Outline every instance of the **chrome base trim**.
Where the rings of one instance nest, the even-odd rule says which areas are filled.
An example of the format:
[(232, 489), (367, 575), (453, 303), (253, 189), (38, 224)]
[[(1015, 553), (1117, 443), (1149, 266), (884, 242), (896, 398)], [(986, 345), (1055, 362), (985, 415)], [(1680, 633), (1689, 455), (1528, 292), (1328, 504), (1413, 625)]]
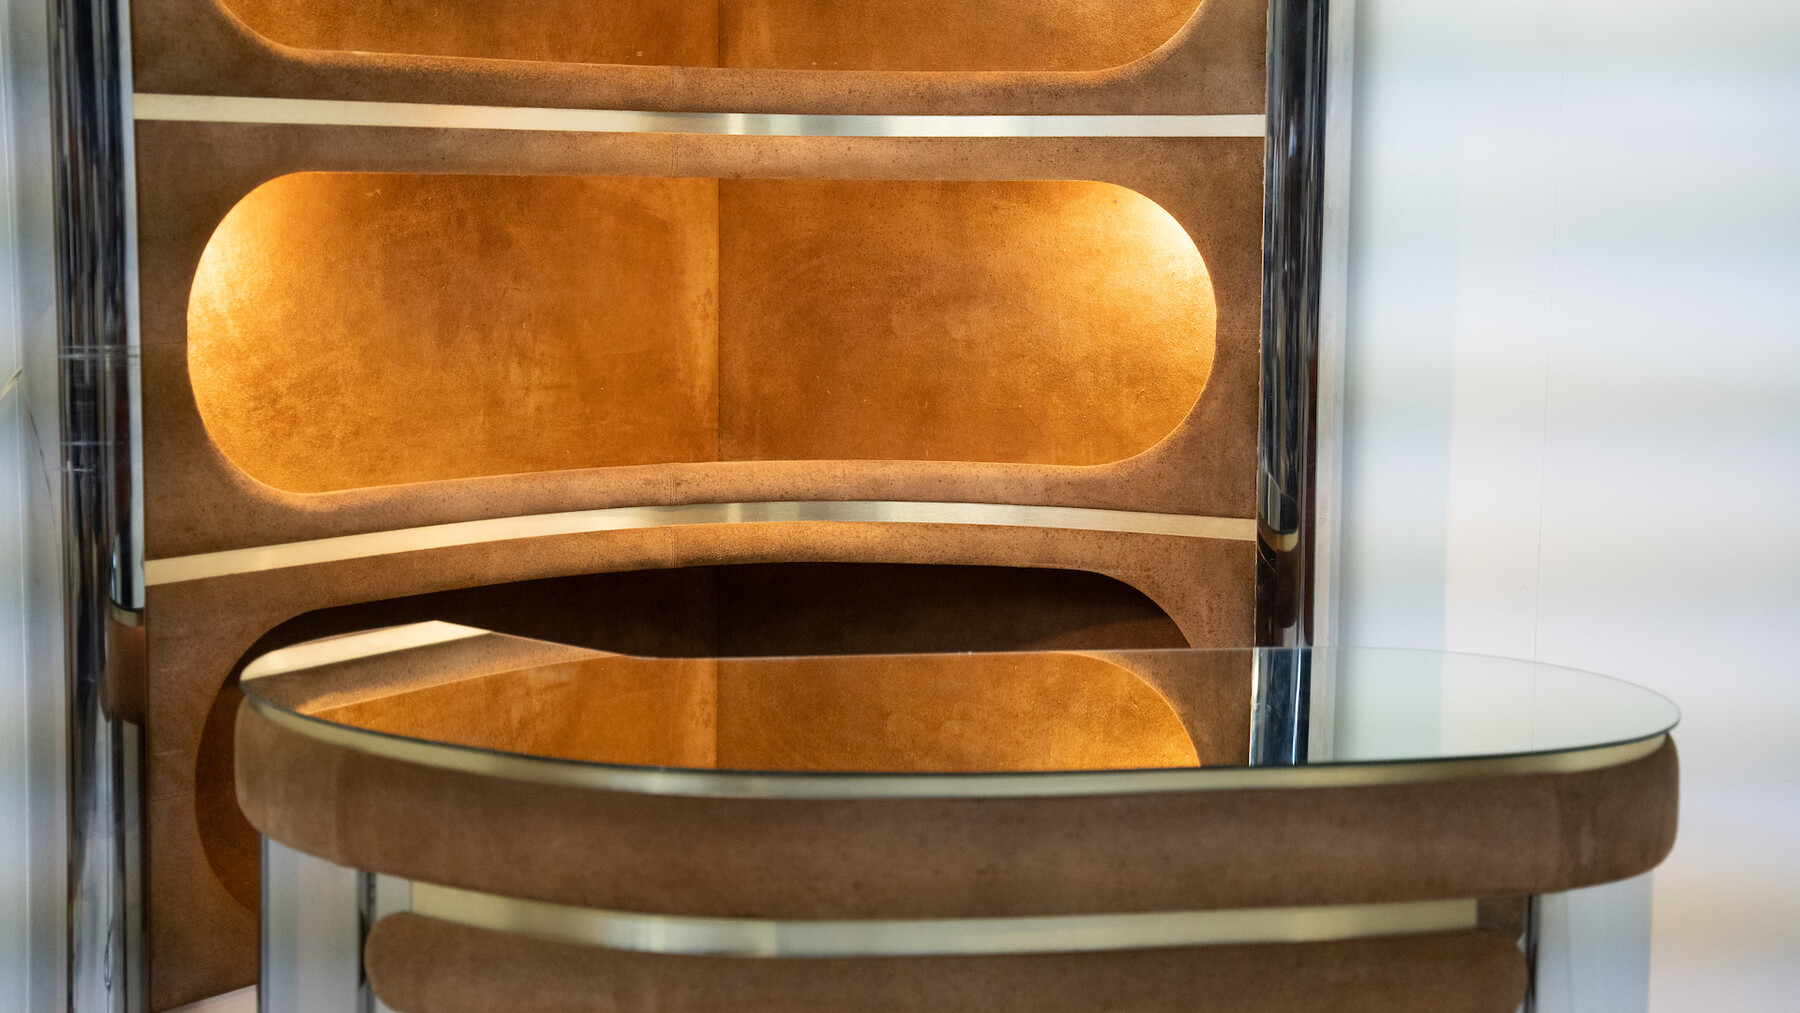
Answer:
[(363, 930), (359, 900), (366, 875), (290, 848), (264, 836), (261, 849), (260, 964), (257, 1003), (260, 1013), (356, 1013), (359, 1007)]
[(529, 107), (506, 107), (366, 101), (139, 93), (133, 96), (137, 120), (270, 124), (623, 133), (675, 133), (721, 135), (905, 137), (1263, 137), (1265, 118), (1260, 114), (1187, 115), (853, 115), (666, 112)]
[(779, 501), (609, 508), (459, 522), (151, 560), (146, 564), (145, 584), (154, 585), (397, 553), (515, 539), (607, 531), (704, 524), (809, 522), (918, 523), (1054, 528), (1255, 541), (1255, 520), (1066, 507), (896, 501)]
[(1420, 783), (1488, 777), (1580, 772), (1624, 764), (1650, 755), (1666, 741), (1666, 733), (1627, 743), (1550, 753), (1406, 762), (1277, 767), (1229, 767), (976, 774), (751, 772), (621, 766), (500, 752), (391, 735), (339, 724), (287, 711), (252, 693), (245, 702), (254, 712), (282, 728), (318, 742), (400, 762), (477, 775), (592, 790), (693, 797), (785, 799), (956, 798), (1058, 797), (1223, 790), (1329, 788)]
[(978, 955), (1100, 951), (1218, 945), (1314, 942), (1475, 929), (1478, 903), (1473, 899), (1376, 904), (1251, 909), (995, 918), (868, 921), (786, 921), (657, 915), (589, 909), (505, 897), (416, 882), (412, 889), (412, 909), (415, 914), (463, 925), (563, 942), (648, 953), (773, 958), (884, 956)]
[(1644, 873), (1628, 879), (1534, 898), (1531, 913), (1530, 987), (1524, 1013), (1646, 1013), (1650, 1004), (1653, 889), (1653, 873)]

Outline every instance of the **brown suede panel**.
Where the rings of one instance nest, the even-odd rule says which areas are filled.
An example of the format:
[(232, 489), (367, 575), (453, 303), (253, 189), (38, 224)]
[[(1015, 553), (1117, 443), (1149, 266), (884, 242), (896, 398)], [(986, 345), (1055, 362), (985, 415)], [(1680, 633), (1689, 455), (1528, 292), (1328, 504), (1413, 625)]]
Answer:
[(1673, 844), (1677, 772), (1673, 745), (1626, 765), (1574, 774), (1488, 777), (1420, 784), (1326, 789), (1227, 790), (1084, 797), (818, 800), (656, 796), (545, 785), (424, 767), (323, 744), (283, 729), (246, 708), (238, 715), (238, 794), (250, 821), (266, 835), (339, 864), (485, 892), (604, 909), (689, 915), (799, 919), (986, 917), (1354, 903), (1555, 892), (1636, 875), (1657, 865)]
[[(192, 794), (152, 798), (147, 805), (149, 859), (146, 914), (148, 923), (149, 1005), (153, 1011), (166, 1010), (257, 983), (259, 963), (259, 919), (256, 911), (245, 906), (216, 871), (200, 837), (192, 831), (196, 817)], [(258, 868), (257, 841), (252, 833), (248, 857), (253, 883)]]
[(1529, 915), (1528, 899), (1520, 896), (1482, 898), (1478, 907), (1478, 926), (1483, 930), (1497, 933), (1511, 939), (1521, 939), (1527, 931)]
[[(453, 661), (426, 686), (303, 711), (333, 722), (413, 738), (526, 754), (606, 763), (748, 770), (888, 771), (1004, 771), (1195, 766), (1199, 761), (1187, 731), (1166, 699), (1127, 667), (1092, 655), (1059, 652), (773, 659), (651, 659), (611, 656), (456, 679)], [(1208, 715), (1213, 723), (1248, 724), (1248, 699), (1227, 712)]]
[(267, 41), (298, 49), (480, 58), (540, 62), (780, 69), (990, 71), (1100, 70), (1131, 63), (1165, 44), (1192, 16), (1200, 0), (1157, 0), (1123, 5), (1115, 0), (670, 0), (628, 0), (600, 5), (578, 0), (539, 2), (480, 0), (401, 0), (375, 5), (337, 0), (223, 0), (224, 7)]
[(1105, 651), (1096, 653), (1125, 667), (1158, 690), (1175, 711), (1188, 732), (1201, 765), (1239, 765), (1248, 761), (1255, 676), (1252, 655), (1242, 652)]
[[(628, 505), (798, 499), (890, 499), (1063, 505), (1236, 517), (1253, 517), (1260, 321), (1261, 140), (1234, 138), (1077, 140), (708, 137), (291, 127), (145, 122), (139, 128), (140, 238), (148, 555), (152, 558), (485, 517)], [(1216, 346), (1203, 397), (1165, 439), (1131, 459), (1090, 467), (938, 461), (736, 461), (595, 468), (315, 494), (282, 493), (236, 469), (207, 436), (190, 383), (186, 325), (195, 268), (219, 221), (254, 187), (285, 172), (338, 170), (502, 174), (811, 178), (1100, 180), (1130, 189), (1159, 205), (1185, 227), (1207, 266), (1218, 308)], [(480, 358), (448, 362), (450, 388), (477, 386), (491, 364)], [(873, 345), (852, 351), (874, 367), (882, 350)], [(855, 322), (869, 342), (883, 341), (883, 331)]]
[(477, 676), (307, 712), (329, 721), (404, 736), (532, 755), (617, 764), (706, 768), (717, 765), (719, 664), (703, 659), (646, 659), (609, 656)]
[[(592, 653), (576, 647), (491, 633), (334, 663), (329, 666), (261, 677), (255, 681), (257, 695), (290, 709), (309, 714), (359, 706), (393, 696), (430, 691), (519, 671), (554, 670), (591, 659)], [(671, 661), (664, 674), (676, 683), (689, 681), (681, 661)], [(671, 717), (683, 713), (682, 696), (678, 691), (662, 701)], [(383, 629), (386, 624), (371, 624), (370, 629)]]
[(1186, 730), (1167, 700), (1127, 668), (1090, 655), (1050, 653), (1009, 655), (940, 655), (828, 659), (745, 659), (720, 662), (718, 766), (729, 769), (897, 771), (1005, 771), (1189, 767), (1200, 762)]
[(219, 0), (222, 7), (251, 30), (276, 45), (301, 49), (547, 62), (708, 67), (718, 66), (720, 0), (507, 0), (385, 0), (379, 4), (351, 0)]
[(476, 929), (412, 914), (396, 914), (374, 925), (363, 954), (375, 994), (400, 1013), (838, 1013), (851, 1010), (891, 1013), (1183, 1013), (1317, 1013), (1511, 1013), (1524, 998), (1528, 967), (1511, 939), (1482, 931), (1334, 942), (999, 956), (791, 959), (672, 956), (617, 951)]
[(208, 438), (248, 476), (288, 492), (311, 493), (491, 475), (708, 461), (912, 460), (1102, 465), (1149, 450), (1189, 415), (1211, 372), (1217, 319), (1205, 265), (1182, 227), (1151, 201), (1113, 184), (1085, 182), (847, 181), (303, 173), (280, 177), (252, 191), (219, 225), (200, 263), (187, 311), (189, 380)]
[(1218, 320), (1206, 267), (1182, 227), (1152, 201), (1115, 185), (1059, 181), (993, 182), (726, 180), (719, 188), (719, 447), (722, 460), (927, 460), (1101, 466), (1147, 451), (1178, 426), (1202, 397), (1212, 365)]
[(739, 68), (856, 71), (1051, 71), (1105, 70), (1139, 61), (1174, 37), (1196, 12), (1201, 0), (963, 0), (720, 0), (719, 66)]
[(215, 232), (195, 279), (188, 311), (188, 365), (196, 403), (213, 443), (250, 477), (283, 490), (313, 492), (489, 475), (717, 459), (717, 183), (702, 179), (300, 173), (272, 180), (238, 204)]
[[(568, 575), (672, 566), (798, 562), (1046, 567), (1089, 570), (1127, 581), (1148, 597), (1132, 603), (1086, 581), (1060, 580), (1049, 597), (1033, 594), (1028, 584), (986, 577), (971, 586), (929, 581), (899, 595), (830, 573), (786, 579), (756, 567), (721, 584), (717, 593), (746, 595), (721, 612), (713, 592), (645, 584), (627, 590), (641, 608), (596, 598), (588, 618), (523, 599), (532, 615), (512, 614), (504, 593), (487, 605), (447, 603), (442, 618), (480, 624), (483, 608), (499, 609), (507, 629), (528, 636), (560, 635), (580, 624), (602, 632), (617, 619), (630, 624), (595, 644), (648, 652), (760, 654), (784, 653), (797, 643), (814, 652), (1231, 645), (1249, 642), (1255, 566), (1252, 543), (1080, 531), (912, 524), (794, 523), (699, 526), (607, 532), (465, 546), (157, 586), (148, 590), (150, 694), (147, 734), (150, 792), (163, 802), (150, 811), (152, 1005), (160, 1010), (255, 981), (254, 915), (237, 897), (254, 895), (242, 872), (255, 867), (247, 833), (222, 789), (232, 763), (229, 736), (206, 737), (209, 714), (231, 703), (220, 695), (245, 653), (271, 630), (301, 614), (396, 598)], [(805, 588), (813, 580), (867, 618), (853, 624)], [(699, 630), (663, 629), (670, 620), (638, 621), (662, 613), (692, 617)], [(432, 618), (428, 613), (374, 614), (370, 626)], [(980, 637), (982, 623), (1027, 639)], [(958, 621), (946, 624), (939, 599), (955, 604)], [(991, 613), (979, 608), (989, 598), (1001, 602)], [(721, 650), (720, 621), (732, 632)], [(316, 636), (354, 627), (322, 627)], [(1083, 634), (1089, 613), (1098, 626)]]
[[(504, 19), (469, 11), (470, 4), (411, 2), (357, 6), (341, 0), (318, 5), (291, 0), (236, 0), (229, 11), (221, 0), (136, 0), (132, 5), (134, 81), (138, 91), (487, 105), (741, 112), (910, 114), (1105, 113), (1261, 113), (1263, 105), (1267, 0), (1167, 0), (1127, 4), (1100, 0), (728, 0), (715, 9), (721, 31), (708, 58), (706, 4), (630, 2), (605, 4), (608, 13), (596, 19), (594, 6), (562, 0), (538, 5), (514, 3)], [(361, 22), (355, 26), (325, 24), (348, 8)], [(303, 47), (310, 44), (363, 48), (363, 53)], [(552, 61), (610, 59), (610, 65)]]

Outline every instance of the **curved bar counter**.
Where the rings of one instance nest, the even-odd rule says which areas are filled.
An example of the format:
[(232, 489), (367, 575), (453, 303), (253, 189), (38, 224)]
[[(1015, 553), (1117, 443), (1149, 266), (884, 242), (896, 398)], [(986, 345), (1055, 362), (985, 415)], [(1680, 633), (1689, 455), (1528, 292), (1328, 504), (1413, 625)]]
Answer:
[(1653, 693), (1603, 677), (1540, 664), (1427, 652), (1315, 649), (1304, 764), (1247, 765), (1252, 741), (1272, 735), (1267, 683), (1293, 658), (1287, 649), (1082, 651), (742, 658), (627, 656), (430, 622), (309, 641), (263, 654), (244, 669), (236, 751), (238, 801), (271, 841), (407, 888), (368, 929), (363, 959), (374, 996), (400, 1011), (817, 1009), (970, 1010), (1187, 1009), (1200, 994), (1219, 1009), (1514, 1010), (1527, 987), (1518, 939), (1525, 897), (1629, 878), (1656, 866), (1673, 844), (1677, 796), (1673, 706)]

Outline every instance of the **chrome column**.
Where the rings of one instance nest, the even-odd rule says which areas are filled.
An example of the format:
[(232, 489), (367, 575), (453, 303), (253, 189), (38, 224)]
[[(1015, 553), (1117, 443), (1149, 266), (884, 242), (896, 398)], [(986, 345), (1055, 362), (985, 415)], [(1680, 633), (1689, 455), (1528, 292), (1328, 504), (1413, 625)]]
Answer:
[(109, 0), (52, 0), (49, 53), (54, 110), (57, 223), (56, 245), (68, 651), (69, 760), (68, 895), (69, 1008), (84, 1013), (132, 1013), (145, 1008), (143, 773), (144, 676), (142, 626), (141, 488), (137, 476), (137, 357), (132, 326), (131, 167), (124, 9)]
[(1264, 274), (1258, 486), (1259, 556), (1257, 642), (1267, 646), (1301, 646), (1311, 641), (1310, 588), (1312, 580), (1312, 471), (1316, 454), (1318, 344), (1324, 209), (1323, 204), (1328, 0), (1274, 0), (1270, 5), (1265, 165)]
[(1328, 0), (1271, 0), (1267, 60), (1262, 371), (1257, 488), (1259, 538), (1255, 644), (1292, 650), (1258, 651), (1256, 707), (1250, 757), (1251, 764), (1302, 764), (1307, 759), (1311, 699), (1313, 626), (1315, 514), (1313, 473), (1317, 457), (1318, 377), (1329, 7)]

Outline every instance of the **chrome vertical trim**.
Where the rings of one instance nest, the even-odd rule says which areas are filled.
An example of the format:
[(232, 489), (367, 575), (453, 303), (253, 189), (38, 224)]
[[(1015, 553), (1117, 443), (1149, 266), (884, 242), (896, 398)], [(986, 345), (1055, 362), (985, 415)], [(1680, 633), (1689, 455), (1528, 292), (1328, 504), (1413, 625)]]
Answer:
[[(1326, 62), (1318, 337), (1314, 428), (1316, 452), (1312, 483), (1313, 514), (1311, 620), (1311, 645), (1330, 645), (1337, 641), (1343, 445), (1344, 373), (1348, 303), (1349, 184), (1352, 160), (1355, 0), (1330, 0)], [(1330, 677), (1329, 670), (1314, 669), (1314, 706), (1329, 705), (1333, 693), (1319, 682)]]
[(1631, 878), (1534, 898), (1531, 915), (1530, 985), (1525, 1009), (1530, 1013), (1645, 1013), (1649, 1006), (1653, 893), (1653, 873), (1644, 873)]
[[(413, 910), (413, 884), (410, 880), (378, 873), (360, 872), (359, 931), (356, 950), (360, 954), (366, 951), (367, 938), (376, 924), (389, 915)], [(367, 976), (366, 967), (358, 960), (358, 1000), (357, 1013), (396, 1013), (376, 995)]]
[(1310, 713), (1313, 652), (1302, 648), (1272, 648), (1255, 651), (1253, 678), (1253, 700), (1248, 763), (1252, 766), (1298, 766), (1307, 763), (1312, 722)]
[(1256, 644), (1263, 646), (1305, 646), (1311, 643), (1314, 491), (1312, 477), (1316, 451), (1316, 398), (1323, 201), (1328, 0), (1272, 0), (1269, 10), (1265, 188), (1262, 371), (1258, 477), (1259, 552)]
[(1525, 996), (1517, 1013), (1538, 1013), (1537, 995), (1539, 936), (1539, 907), (1542, 899), (1535, 895), (1526, 897), (1525, 922), (1519, 944), (1527, 965), (1527, 984)]
[(365, 873), (337, 865), (264, 838), (262, 844), (261, 977), (258, 988), (259, 1013), (356, 1013), (360, 1007)]
[(50, 49), (57, 215), (56, 245), (68, 637), (69, 751), (68, 1007), (80, 1013), (135, 1013), (146, 1008), (143, 870), (143, 704), (141, 548), (134, 471), (136, 361), (130, 332), (127, 107), (129, 83), (124, 77), (125, 8), (118, 0), (50, 0)]
[(120, 546), (113, 556), (116, 569), (116, 600), (131, 610), (142, 611), (145, 598), (143, 431), (141, 388), (141, 328), (138, 283), (138, 260), (134, 98), (130, 28), (131, 0), (115, 0), (118, 23), (118, 64), (119, 128), (122, 157), (120, 165), (120, 234), (122, 266), (121, 285), (126, 351), (125, 392), (127, 419), (125, 470), (114, 474), (124, 500), (124, 516), (118, 519)]

